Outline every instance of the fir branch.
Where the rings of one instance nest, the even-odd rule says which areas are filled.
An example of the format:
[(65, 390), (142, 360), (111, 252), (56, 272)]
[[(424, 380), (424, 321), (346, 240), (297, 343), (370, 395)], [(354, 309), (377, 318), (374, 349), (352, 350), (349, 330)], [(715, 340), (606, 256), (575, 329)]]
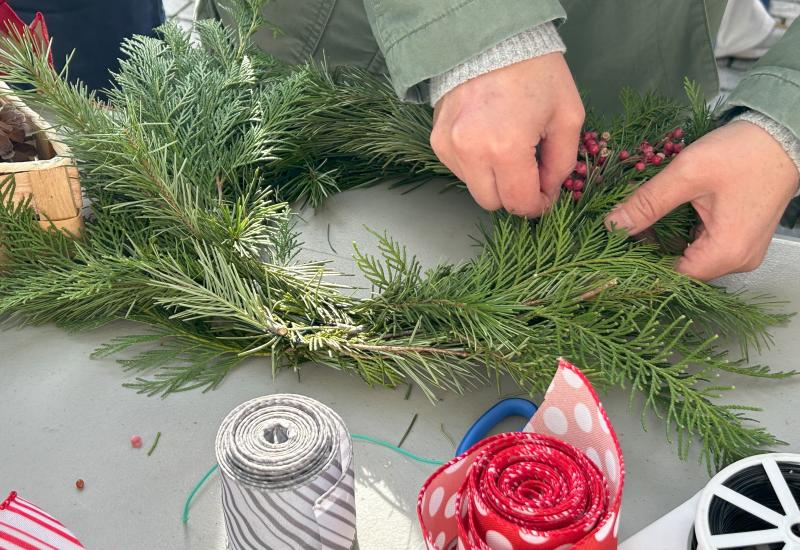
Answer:
[(373, 288), (368, 299), (351, 298), (355, 288), (333, 284), (324, 262), (298, 263), (299, 241), (288, 199), (318, 205), (332, 194), (390, 178), (417, 183), (436, 176), (457, 183), (429, 148), (431, 109), (399, 102), (385, 81), (353, 68), (331, 71), (314, 64), (290, 68), (260, 52), (250, 39), (262, 20), (263, 0), (238, 0), (231, 5), (233, 29), (211, 21), (196, 23), (198, 43), (176, 25), (162, 26), (159, 38), (134, 37), (124, 45), (125, 56), (105, 104), (53, 71), (24, 35), (0, 36), (0, 69), (10, 81), (30, 87), (20, 92), (32, 105), (49, 107), (81, 168), (81, 181), (92, 211), (83, 236), (75, 242), (60, 232), (42, 230), (30, 203), (12, 204), (13, 181), (0, 183), (0, 243), (7, 257), (0, 280), (0, 315), (14, 322), (57, 323), (68, 329), (82, 329), (121, 318), (145, 326), (144, 333), (117, 337), (96, 351), (95, 357), (114, 356), (137, 377), (126, 385), (149, 395), (215, 387), (244, 360), (270, 361), (273, 373), (311, 363), (353, 374), (371, 385), (417, 384), (430, 400), (441, 390), (462, 392), (508, 374), (530, 395), (545, 391), (560, 355), (577, 362), (597, 386), (625, 388), (644, 415), (663, 417), (668, 436), (677, 436), (679, 456), (686, 457), (691, 442), (699, 442), (701, 458), (712, 468), (781, 443), (747, 417), (751, 407), (723, 405), (719, 396), (730, 388), (713, 386), (718, 373), (770, 379), (791, 376), (726, 358), (721, 338), (736, 338), (745, 350), (770, 344), (769, 329), (787, 320), (770, 298), (729, 292), (676, 274), (672, 256), (690, 236), (695, 217), (690, 209), (678, 210), (655, 226), (656, 243), (631, 239), (603, 227), (605, 213), (664, 165), (636, 172), (615, 153), (683, 124), (691, 141), (714, 127), (698, 87), (687, 83), (688, 106), (653, 95), (623, 94), (624, 114), (601, 125), (611, 133), (608, 162), (590, 167), (583, 199), (564, 198), (537, 222), (499, 215), (481, 233), (477, 255), (468, 261), (425, 268), (388, 234), (378, 235), (378, 255), (355, 252), (355, 265)]

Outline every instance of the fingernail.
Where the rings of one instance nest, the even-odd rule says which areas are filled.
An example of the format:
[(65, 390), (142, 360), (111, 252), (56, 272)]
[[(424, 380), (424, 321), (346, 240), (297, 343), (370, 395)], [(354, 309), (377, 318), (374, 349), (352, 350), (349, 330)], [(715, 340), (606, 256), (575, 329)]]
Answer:
[(606, 226), (612, 229), (617, 229), (624, 230), (630, 233), (634, 227), (634, 223), (623, 207), (617, 205), (606, 218)]

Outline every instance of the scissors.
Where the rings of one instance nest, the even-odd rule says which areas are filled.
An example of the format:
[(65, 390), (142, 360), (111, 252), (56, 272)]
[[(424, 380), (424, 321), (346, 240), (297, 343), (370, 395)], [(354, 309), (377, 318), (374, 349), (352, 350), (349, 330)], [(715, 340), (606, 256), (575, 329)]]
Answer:
[(456, 450), (456, 456), (459, 456), (485, 437), (494, 427), (507, 418), (514, 417), (522, 417), (526, 419), (525, 423), (520, 430), (521, 430), (538, 409), (537, 405), (528, 400), (520, 398), (507, 398), (496, 403), (479, 417), (466, 432)]

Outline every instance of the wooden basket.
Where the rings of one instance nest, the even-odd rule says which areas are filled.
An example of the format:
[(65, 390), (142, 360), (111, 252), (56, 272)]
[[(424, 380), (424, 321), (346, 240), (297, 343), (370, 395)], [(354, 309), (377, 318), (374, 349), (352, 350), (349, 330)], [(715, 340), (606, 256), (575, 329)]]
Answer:
[(31, 205), (39, 216), (39, 224), (44, 228), (55, 227), (66, 231), (75, 236), (79, 236), (83, 228), (83, 219), (81, 215), (82, 197), (78, 171), (70, 155), (69, 149), (49, 130), (50, 125), (12, 93), (6, 82), (0, 81), (0, 103), (11, 103), (25, 115), (35, 134), (35, 144), (37, 151), (38, 160), (26, 162), (0, 162), (0, 180), (13, 173), (16, 185), (12, 199), (16, 204), (31, 196)]

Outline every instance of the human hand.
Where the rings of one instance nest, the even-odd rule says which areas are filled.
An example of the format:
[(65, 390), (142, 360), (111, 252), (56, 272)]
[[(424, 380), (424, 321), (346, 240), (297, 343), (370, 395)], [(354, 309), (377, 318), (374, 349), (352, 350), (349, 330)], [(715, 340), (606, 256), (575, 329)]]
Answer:
[(730, 273), (753, 270), (761, 264), (773, 234), (785, 209), (798, 187), (798, 170), (787, 154), (770, 134), (756, 125), (743, 121), (736, 121), (711, 132), (686, 148), (661, 172), (639, 188), (625, 201), (616, 207), (606, 219), (607, 228), (618, 227), (633, 235), (643, 231), (681, 204), (691, 203), (701, 219), (696, 240), (687, 247), (675, 266), (678, 271), (697, 279), (708, 280)]
[[(486, 210), (506, 209), (510, 213), (526, 216), (539, 216), (557, 200), (562, 183), (575, 166), (580, 131), (584, 118), (584, 108), (564, 57), (559, 51), (510, 65), (466, 81), (443, 96), (435, 106), (431, 145), (437, 156), (468, 188), (475, 201)], [(539, 144), (539, 162), (535, 156)]]

